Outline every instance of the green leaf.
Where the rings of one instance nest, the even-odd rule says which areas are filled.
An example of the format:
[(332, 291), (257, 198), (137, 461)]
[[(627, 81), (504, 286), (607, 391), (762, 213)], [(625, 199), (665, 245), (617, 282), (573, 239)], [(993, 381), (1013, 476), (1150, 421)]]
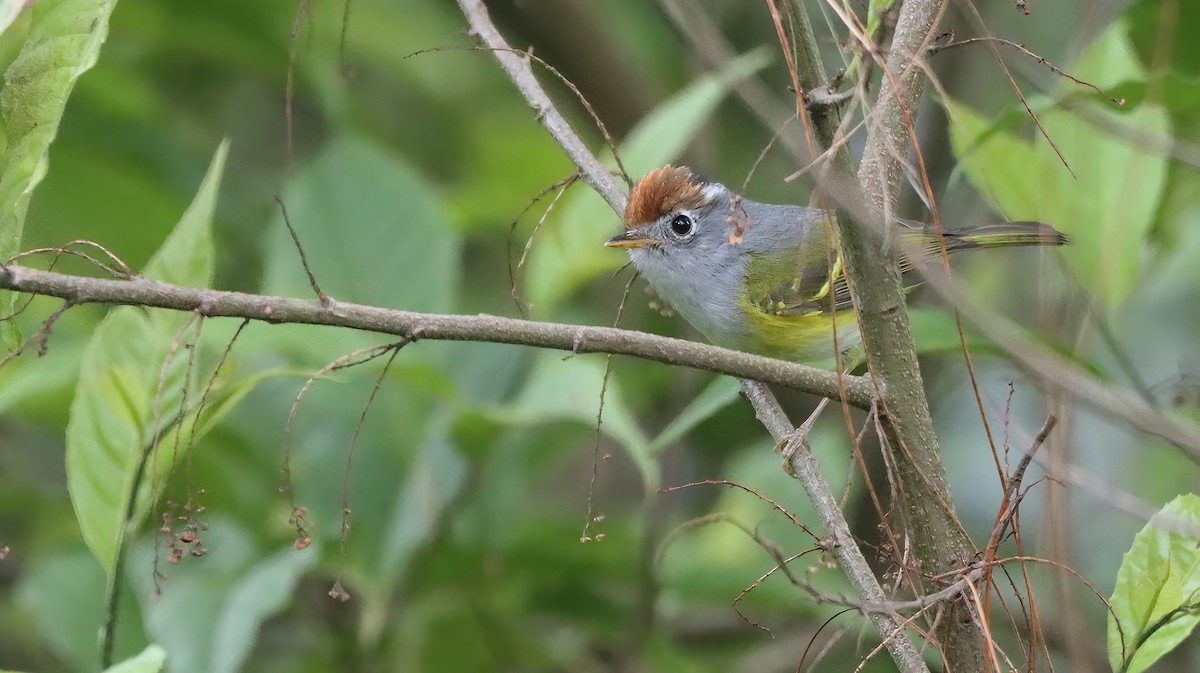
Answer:
[[(594, 428), (599, 407), (605, 367), (603, 358), (573, 357), (564, 360), (559, 353), (543, 352), (534, 364), (530, 376), (515, 403), (491, 410), (490, 416), (498, 422), (513, 424), (543, 423), (560, 420), (573, 420)], [(627, 452), (640, 473), (647, 493), (656, 491), (660, 483), (660, 470), (650, 450), (650, 445), (624, 400), (616, 376), (610, 374), (604, 401), (602, 432), (620, 443)]]
[(116, 664), (106, 670), (105, 673), (159, 673), (165, 664), (166, 658), (166, 651), (157, 645), (151, 644), (142, 652), (136, 656)]
[(1187, 493), (1168, 503), (1136, 536), (1132, 546), (1123, 559), (1110, 602), (1112, 609), (1108, 622), (1108, 653), (1113, 670), (1123, 673), (1140, 673), (1187, 638), (1200, 620), (1200, 496)]
[(382, 632), (394, 616), (391, 611), (396, 588), (404, 577), (411, 573), (413, 560), (433, 539), (452, 502), (467, 484), (467, 462), (451, 437), (453, 415), (445, 409), (433, 422), (420, 445), (412, 467), (395, 493), (394, 503), (380, 523), (355, 528), (356, 533), (373, 535), (379, 543), (371, 545), (372, 556), (360, 560), (352, 558), (347, 568), (351, 585), (361, 589), (362, 611), (362, 627), (365, 632), (374, 633)]
[(287, 606), (297, 582), (317, 561), (316, 545), (300, 551), (288, 547), (268, 554), (257, 546), (248, 532), (232, 521), (216, 520), (204, 534), (204, 543), (212, 550), (202, 563), (182, 563), (171, 570), (159, 596), (154, 595), (154, 578), (145, 569), (151, 567), (151, 558), (155, 551), (147, 544), (140, 547), (127, 573), (141, 596), (147, 632), (170, 651), (180, 670), (220, 673), (234, 673), (240, 669), (255, 645), (261, 623)]
[[(1082, 281), (1110, 310), (1122, 304), (1139, 279), (1140, 251), (1155, 220), (1166, 179), (1168, 162), (1163, 156), (1100, 129), (1066, 109), (1048, 110), (1039, 115), (1040, 123), (1079, 178), (1073, 178), (1049, 143), (1035, 130), (1032, 142), (994, 126), (963, 105), (949, 102), (951, 140), (956, 155), (974, 184), (1010, 219), (1032, 219), (1050, 223), (1072, 236), (1072, 244), (1062, 251)], [(1125, 40), (1119, 24), (1100, 37), (1072, 70), (1080, 78), (1102, 85), (1145, 77)], [(1159, 107), (1144, 105), (1123, 115), (1104, 109), (1089, 109), (1089, 115), (1124, 128), (1134, 128), (1139, 133), (1168, 138), (1170, 131), (1166, 114)]]
[[(946, 310), (917, 307), (910, 307), (909, 312), (912, 331), (918, 353), (925, 354), (937, 353), (960, 354), (962, 345), (958, 330), (958, 326), (951, 311)], [(970, 330), (968, 326), (964, 324), (966, 344), (973, 354), (988, 353), (997, 351), (993, 344)]]
[[(145, 508), (182, 451), (186, 451), (191, 442), (175, 442), (176, 434), (167, 435), (136, 493), (132, 494), (144, 452), (149, 450), (154, 436), (170, 428), (183, 403), (181, 391), (188, 370), (186, 349), (179, 349), (164, 370), (169, 351), (189, 315), (162, 311), (149, 313), (134, 307), (118, 307), (102, 320), (84, 351), (67, 430), (66, 455), (68, 487), (84, 539), (105, 570), (112, 573), (124, 533), (123, 522), (131, 498), (137, 497), (137, 510)], [(146, 266), (146, 275), (153, 279), (199, 287), (211, 285), (213, 258), (211, 218), (228, 144), (222, 142), (194, 200), (171, 235)]]
[[(32, 193), (47, 171), (49, 147), (56, 135), (68, 97), (77, 79), (95, 64), (101, 46), (107, 37), (108, 20), (117, 0), (42, 0), (34, 5), (32, 26), (21, 52), (5, 73), (5, 85), (0, 93), (0, 117), (7, 137), (0, 169), (0, 260), (7, 260), (17, 253)], [(0, 346), (10, 351), (20, 340), (12, 320), (5, 320), (0, 325)], [(0, 316), (11, 315), (17, 296), (4, 292), (0, 297)]]
[[(412, 166), (367, 139), (347, 135), (335, 140), (310, 163), (302, 168), (284, 191), (284, 201), (291, 221), (304, 248), (313, 273), (325, 292), (341, 300), (410, 310), (444, 312), (451, 310), (457, 287), (460, 238), (447, 223), (433, 187)], [(312, 291), (295, 246), (281, 218), (276, 217), (267, 255), (264, 293), (311, 298)]]
[[(435, 188), (411, 164), (366, 138), (346, 134), (335, 139), (307, 164), (301, 167), (283, 191), (283, 200), (313, 272), (323, 291), (338, 300), (417, 311), (446, 312), (454, 310), (460, 271), (461, 236), (447, 221)], [(250, 335), (250, 348), (289, 353), (295, 364), (323, 364), (343, 353), (381, 341), (378, 335), (316, 327), (297, 327), (280, 334)], [(273, 219), (267, 245), (262, 293), (312, 299), (313, 292), (293, 241), (278, 213)], [(440, 351), (438, 343), (431, 349), (423, 349), (427, 356)]]
[[(75, 670), (86, 671), (95, 670), (97, 662), (97, 636), (104, 620), (106, 581), (105, 572), (90, 553), (81, 546), (64, 550), (60, 549), (40, 557), (19, 576), (15, 596), (22, 613), (33, 622), (57, 656)], [(141, 611), (131, 591), (124, 591), (119, 599), (115, 654), (119, 658), (133, 656), (148, 643), (142, 629)]]
[(35, 359), (23, 358), (11, 361), (0, 369), (0, 413), (28, 413), (32, 406), (46, 406), (61, 410), (74, 387), (78, 375), (83, 349), (83, 342), (73, 341), (65, 343), (54, 342), (53, 350), (54, 356)]
[(1200, 111), (1200, 75), (1195, 76), (1183, 74), (1176, 71), (1168, 71), (1156, 75), (1152, 75), (1144, 80), (1128, 80), (1108, 90), (1112, 96), (1125, 99), (1127, 106), (1137, 106), (1149, 100), (1167, 109), (1180, 122), (1192, 121)]
[(680, 439), (697, 426), (736, 400), (740, 393), (740, 386), (736, 379), (725, 376), (718, 376), (683, 410), (677, 415), (646, 448), (651, 455), (656, 455)]
[[(604, 247), (605, 231), (615, 230), (617, 221), (607, 203), (592, 191), (581, 189), (564, 202), (552, 222), (541, 230), (534, 242), (526, 272), (526, 284), (529, 299), (535, 309), (545, 313), (585, 282), (618, 268), (626, 262), (626, 256)], [(754, 50), (732, 61), (721, 71), (703, 76), (641, 121), (621, 146), (621, 158), (634, 179), (677, 158), (694, 138), (733, 84), (765, 66), (770, 60), (767, 50)]]

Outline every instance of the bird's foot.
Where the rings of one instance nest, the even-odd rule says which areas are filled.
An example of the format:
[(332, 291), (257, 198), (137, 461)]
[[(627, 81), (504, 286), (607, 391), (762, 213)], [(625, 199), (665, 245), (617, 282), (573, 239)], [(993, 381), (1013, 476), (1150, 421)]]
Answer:
[(782, 454), (783, 458), (782, 467), (789, 475), (795, 477), (796, 473), (794, 462), (798, 451), (808, 451), (807, 437), (813, 426), (829, 402), (829, 398), (823, 398), (806, 421), (796, 428), (788, 435), (781, 439), (776, 446), (776, 452)]

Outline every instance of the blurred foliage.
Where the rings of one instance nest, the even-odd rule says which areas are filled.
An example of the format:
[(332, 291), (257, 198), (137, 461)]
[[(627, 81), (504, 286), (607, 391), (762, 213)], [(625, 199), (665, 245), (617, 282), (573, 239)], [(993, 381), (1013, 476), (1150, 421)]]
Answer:
[[(1063, 98), (1057, 106), (1036, 98), (1029, 103), (1038, 113), (1038, 132), (1031, 142), (993, 124), (962, 106), (950, 105), (951, 135), (963, 168), (1009, 219), (1054, 222), (1071, 237), (1071, 245), (1064, 253), (1083, 287), (1110, 309), (1123, 303), (1134, 289), (1144, 260), (1128, 251), (1137, 249), (1152, 227), (1165, 182), (1168, 161), (1161, 151), (1097, 132), (1105, 122), (1116, 128), (1167, 139), (1169, 131), (1166, 115), (1159, 106), (1146, 102), (1126, 111), (1114, 105), (1085, 105), (1091, 119), (1068, 105), (1078, 85), (1067, 80), (1056, 89)], [(1124, 26), (1114, 24), (1072, 68), (1072, 75), (1102, 88), (1146, 77), (1128, 47)]]
[[(819, 531), (817, 519), (730, 380), (627, 359), (605, 359), (484, 344), (418, 342), (404, 347), (384, 374), (383, 359), (322, 377), (297, 401), (308, 376), (346, 353), (387, 343), (381, 336), (312, 327), (249, 324), (240, 334), (202, 410), (198, 398), (239, 325), (212, 319), (180, 331), (188, 316), (130, 308), (75, 307), (56, 321), (45, 358), (32, 351), (0, 368), (0, 594), (0, 670), (98, 671), (96, 643), (111, 579), (119, 578), (116, 671), (174, 671), (792, 671), (814, 637), (805, 668), (852, 671), (877, 642), (865, 620), (848, 614), (816, 633), (840, 608), (815, 603), (773, 569), (776, 560), (730, 520), (774, 544), (818, 590), (849, 595), (845, 581), (807, 535), (753, 493), (718, 485), (658, 489), (721, 478), (751, 487)], [(336, 299), (420, 311), (520, 315), (510, 279), (538, 319), (611, 324), (627, 277), (607, 278), (625, 259), (601, 245), (620, 222), (593, 193), (574, 185), (536, 233), (525, 267), (514, 269), (548, 199), (519, 218), (531, 197), (572, 170), (487, 53), (474, 50), (456, 6), (443, 0), (354, 0), (342, 45), (344, 4), (290, 0), (118, 3), (91, 71), (112, 1), (41, 0), (0, 35), (0, 64), (8, 71), (0, 103), (6, 127), (0, 250), (30, 249), (84, 238), (104, 245), (134, 269), (185, 284), (304, 297), (313, 293), (274, 197), (280, 196), (321, 287)], [(1071, 177), (981, 46), (931, 58), (950, 100), (948, 127), (931, 105), (921, 129), (923, 149), (947, 222), (985, 220), (981, 196), (1009, 217), (1045, 217), (1077, 241), (1061, 255), (1001, 250), (960, 264), (974, 291), (1105, 377), (1194, 414), (1200, 378), (1194, 335), (1200, 331), (1200, 187), (1193, 148), (1200, 146), (1200, 56), (1188, 31), (1189, 0), (1138, 0), (1115, 22), (1112, 7), (1041, 6), (1022, 19), (1006, 3), (980, 8), (990, 27), (1128, 102), (1122, 108), (1018, 55), (1001, 51), (1076, 179)], [(791, 101), (766, 8), (730, 0), (701, 2), (743, 56), (707, 74), (655, 2), (490, 1), (488, 7), (516, 46), (529, 46), (573, 81), (607, 123), (633, 176), (663, 161), (685, 161), (724, 183), (740, 185), (773, 135), (729, 96), (734, 82), (756, 76)], [(1108, 505), (1126, 495), (1158, 504), (1197, 486), (1197, 469), (1172, 450), (1081, 410), (1063, 428), (1065, 458), (1084, 463), (1106, 488), (1067, 487), (1083, 505), (1062, 513), (1066, 532), (1042, 521), (1048, 481), (1032, 490), (1022, 507), (1026, 553), (1053, 554), (1041, 540), (1069, 538), (1074, 566), (1104, 592), (1126, 581), (1116, 568), (1141, 522)], [(990, 532), (1001, 490), (962, 366), (954, 316), (917, 298), (915, 325), (959, 510), (977, 542)], [(865, 476), (853, 459), (846, 419), (828, 412), (810, 438), (859, 535), (872, 547), (884, 544), (865, 480), (886, 500), (886, 476), (867, 440)], [(1020, 452), (1046, 415), (1037, 388), (992, 355), (995, 347), (968, 331), (988, 418)], [(1038, 604), (1055, 662), (1078, 663), (1076, 647), (1102, 662), (1103, 604)], [(135, 498), (125, 563), (114, 565), (136, 460), (161, 431), (178, 469), (158, 473)], [(780, 180), (796, 168), (782, 150), (764, 156), (747, 193), (760, 200), (801, 202), (804, 188)], [(687, 326), (652, 309), (636, 284), (625, 306), (623, 326), (695, 338)], [(54, 81), (18, 77), (69, 8), (73, 38), (53, 42)], [(602, 138), (571, 93), (547, 73), (541, 80), (598, 152)], [(809, 4), (830, 68), (844, 67), (838, 18)], [(14, 321), (31, 335), (58, 302), (36, 299)], [(33, 145), (11, 112), (47, 109)], [(1060, 575), (1034, 565), (1035, 595), (1053, 597)], [(1161, 670), (1194, 670), (1195, 645), (1162, 659)], [(179, 335), (197, 344), (177, 354), (156, 400), (163, 362)], [(80, 259), (62, 257), (56, 269), (98, 274)], [(950, 12), (946, 28), (972, 30), (966, 12)], [(799, 419), (814, 400), (785, 396)], [(369, 412), (359, 423), (378, 376), (385, 377)], [(864, 670), (893, 670), (879, 655)], [(329, 597), (336, 582), (351, 600)]]

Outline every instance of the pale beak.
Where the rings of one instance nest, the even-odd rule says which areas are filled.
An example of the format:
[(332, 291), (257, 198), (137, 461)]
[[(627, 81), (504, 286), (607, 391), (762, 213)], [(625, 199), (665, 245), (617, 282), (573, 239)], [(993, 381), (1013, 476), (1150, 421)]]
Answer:
[(605, 245), (609, 247), (622, 248), (639, 248), (657, 245), (659, 241), (646, 235), (644, 232), (634, 229), (630, 229), (606, 241)]

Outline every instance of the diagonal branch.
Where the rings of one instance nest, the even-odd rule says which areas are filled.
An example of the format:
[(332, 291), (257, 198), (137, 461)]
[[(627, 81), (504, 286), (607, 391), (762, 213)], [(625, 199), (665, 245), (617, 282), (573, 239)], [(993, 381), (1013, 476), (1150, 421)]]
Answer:
[[(801, 483), (813, 504), (827, 536), (825, 545), (836, 557), (864, 605), (886, 605), (889, 601), (852, 533), (833, 493), (820, 470), (818, 462), (803, 437), (794, 437), (794, 428), (770, 391), (760, 383), (742, 381), (743, 391), (754, 406), (759, 420), (777, 441), (788, 441), (782, 452), (789, 457), (787, 468)], [(899, 669), (904, 673), (928, 673), (928, 668), (906, 634), (903, 620), (893, 611), (878, 610), (867, 612), (869, 617), (882, 637)]]
[(566, 155), (579, 169), (582, 179), (600, 194), (616, 212), (623, 213), (627, 199), (626, 195), (617, 182), (570, 126), (538, 82), (528, 60), (516, 54), (491, 21), (486, 8), (481, 0), (459, 0), (459, 5), (471, 24), (471, 34), (479, 37), (490, 50), (503, 69), (535, 112), (538, 120), (561, 147)]

